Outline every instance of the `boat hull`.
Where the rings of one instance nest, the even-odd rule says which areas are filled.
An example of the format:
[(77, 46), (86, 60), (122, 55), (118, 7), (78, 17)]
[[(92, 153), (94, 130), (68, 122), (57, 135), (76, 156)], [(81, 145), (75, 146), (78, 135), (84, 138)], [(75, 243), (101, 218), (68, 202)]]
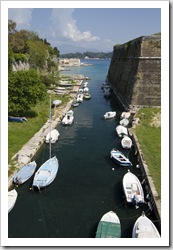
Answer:
[(51, 143), (55, 143), (58, 139), (60, 134), (59, 133), (56, 129), (53, 129), (52, 131), (47, 134), (45, 141), (46, 143), (50, 143), (50, 139), (51, 141)]
[(141, 215), (136, 221), (133, 227), (132, 236), (132, 238), (160, 238), (160, 235), (157, 229), (151, 220), (144, 215)]
[(33, 187), (37, 187), (38, 189), (43, 188), (51, 184), (54, 180), (57, 174), (59, 167), (58, 159), (54, 156), (45, 162), (37, 171), (34, 177), (33, 183)]
[(8, 192), (8, 213), (12, 210), (16, 202), (18, 195), (17, 191), (14, 189)]
[(125, 166), (128, 167), (132, 166), (132, 164), (128, 158), (124, 156), (124, 154), (119, 151), (115, 149), (113, 149), (111, 150), (111, 154), (110, 156), (112, 160), (116, 163), (121, 166)]
[(13, 180), (14, 184), (20, 185), (24, 183), (33, 175), (37, 165), (35, 161), (34, 161), (32, 162), (31, 162), (24, 166), (14, 175)]
[(123, 186), (124, 192), (126, 199), (127, 203), (133, 204), (136, 205), (143, 204), (144, 202), (144, 194), (142, 186), (139, 180), (133, 173), (129, 172), (125, 174), (123, 178)]
[(101, 219), (98, 225), (96, 235), (95, 239), (96, 238), (120, 238), (121, 236), (121, 226), (120, 221), (117, 215), (113, 211), (109, 211), (111, 212), (106, 213)]

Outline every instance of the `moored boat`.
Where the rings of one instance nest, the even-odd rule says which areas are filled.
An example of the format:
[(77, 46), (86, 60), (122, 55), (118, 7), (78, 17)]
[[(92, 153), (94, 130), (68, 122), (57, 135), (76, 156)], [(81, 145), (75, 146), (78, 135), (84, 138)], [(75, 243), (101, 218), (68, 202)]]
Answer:
[[(40, 189), (45, 187), (51, 184), (54, 180), (56, 176), (59, 169), (59, 164), (58, 160), (56, 156), (52, 157), (51, 154), (51, 142), (49, 139), (49, 159), (41, 165), (41, 166), (37, 171), (34, 176), (32, 187), (37, 187), (40, 191)], [(50, 121), (53, 121), (52, 120), (51, 103), (51, 96), (50, 98)], [(51, 137), (51, 122), (50, 123), (50, 139)]]
[(131, 141), (130, 137), (126, 136), (124, 136), (121, 141), (121, 144), (124, 149), (130, 149), (132, 146), (132, 139)]
[(33, 161), (25, 165), (14, 175), (13, 180), (14, 184), (20, 185), (27, 181), (34, 173), (35, 170), (37, 165), (35, 161)]
[(62, 124), (65, 125), (71, 125), (73, 122), (74, 118), (74, 114), (73, 110), (69, 110), (66, 114), (62, 121)]
[(125, 117), (124, 119), (120, 120), (119, 124), (120, 122), (120, 125), (127, 127), (129, 123), (129, 120), (126, 118)]
[(136, 207), (140, 204), (144, 203), (144, 194), (142, 186), (139, 180), (136, 175), (135, 175), (128, 170), (128, 173), (125, 174), (123, 178), (123, 186), (124, 192), (126, 199), (127, 203), (130, 203), (136, 205)]
[(91, 99), (91, 94), (88, 93), (84, 93), (84, 99), (88, 100)]
[(45, 141), (47, 143), (52, 142), (50, 143), (55, 143), (58, 139), (60, 134), (58, 130), (56, 129), (54, 129), (50, 131), (47, 135)]
[(14, 189), (10, 191), (8, 191), (8, 213), (12, 210), (16, 202), (18, 195), (17, 191)]
[(110, 156), (114, 161), (115, 162), (121, 166), (132, 166), (132, 164), (128, 158), (121, 152), (118, 150), (114, 148), (111, 150), (111, 154)]
[(32, 186), (35, 187), (39, 188), (37, 189), (43, 188), (51, 184), (54, 180), (57, 174), (59, 168), (59, 164), (58, 160), (55, 155), (54, 157), (53, 157), (49, 159), (44, 163), (41, 166), (37, 171), (35, 174)]
[(127, 128), (121, 125), (118, 125), (116, 128), (117, 135), (120, 137), (127, 136), (128, 135), (128, 131)]
[(156, 227), (152, 221), (147, 217), (146, 218), (144, 211), (141, 216), (137, 219), (133, 227), (132, 236), (132, 238), (160, 238), (160, 235)]
[(109, 212), (103, 215), (98, 225), (96, 235), (95, 239), (96, 238), (120, 238), (121, 236), (121, 226), (120, 221), (116, 213), (112, 211), (109, 211)]
[(108, 119), (115, 118), (116, 114), (116, 112), (114, 111), (108, 111), (110, 112), (106, 112), (103, 117), (105, 118), (103, 119)]

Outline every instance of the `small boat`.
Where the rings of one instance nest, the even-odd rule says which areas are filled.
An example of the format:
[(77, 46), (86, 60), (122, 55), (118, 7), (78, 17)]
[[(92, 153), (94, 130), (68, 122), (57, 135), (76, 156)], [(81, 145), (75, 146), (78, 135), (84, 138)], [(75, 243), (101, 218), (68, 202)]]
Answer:
[[(56, 156), (52, 157), (51, 154), (51, 142), (49, 139), (49, 159), (40, 166), (42, 167), (39, 168), (35, 174), (32, 186), (35, 187), (37, 187), (40, 191), (40, 188), (43, 188), (51, 184), (54, 180), (57, 174), (59, 168), (59, 164), (58, 160)], [(50, 120), (52, 119), (51, 104), (51, 96), (50, 99)], [(51, 122), (50, 124), (50, 129), (51, 127)], [(51, 129), (50, 130), (51, 132)]]
[(71, 125), (72, 124), (74, 119), (74, 115), (73, 114), (75, 113), (71, 110), (69, 110), (66, 114), (62, 121), (62, 124), (65, 125)]
[(16, 190), (14, 189), (10, 191), (8, 191), (8, 213), (12, 210), (16, 202), (18, 194)]
[(104, 89), (104, 87), (109, 86), (108, 84), (104, 82), (104, 83), (101, 84), (101, 89)]
[(132, 166), (132, 164), (128, 158), (121, 152), (118, 150), (114, 148), (111, 150), (111, 154), (110, 157), (118, 164), (122, 166)]
[(116, 131), (119, 137), (127, 136), (128, 135), (128, 131), (127, 128), (121, 125), (119, 125), (116, 127)]
[(47, 135), (45, 141), (47, 143), (52, 142), (50, 143), (55, 143), (58, 139), (60, 134), (57, 129), (54, 129), (50, 131)]
[(83, 89), (80, 88), (78, 92), (81, 93), (83, 93)]
[(35, 174), (32, 186), (35, 187), (39, 188), (37, 189), (43, 188), (47, 186), (53, 182), (57, 174), (59, 167), (58, 159), (57, 159), (56, 156), (53, 157), (49, 159), (44, 163), (41, 166), (37, 171)]
[(108, 111), (110, 112), (106, 112), (103, 117), (105, 118), (103, 119), (110, 119), (115, 117), (116, 116), (116, 112), (114, 111)]
[(88, 100), (91, 99), (91, 94), (88, 93), (84, 93), (84, 99)]
[(77, 107), (81, 104), (80, 103), (76, 101), (78, 100), (74, 100), (72, 103), (72, 107)]
[(109, 98), (111, 94), (110, 91), (111, 90), (106, 88), (106, 90), (104, 87), (104, 96), (105, 98)]
[(130, 112), (122, 112), (120, 118), (121, 119), (129, 119), (131, 114)]
[(121, 144), (124, 149), (130, 149), (132, 145), (132, 141), (128, 136), (124, 136), (121, 141)]
[(20, 185), (27, 181), (34, 173), (37, 165), (35, 161), (33, 161), (31, 162), (26, 165), (25, 165), (14, 175), (13, 180), (14, 184)]
[(77, 102), (83, 102), (83, 96), (85, 96), (81, 93), (79, 94), (78, 94), (76, 98)]
[(121, 226), (120, 221), (116, 213), (112, 211), (110, 211), (104, 215), (103, 216), (100, 221), (97, 228), (96, 237), (94, 238), (120, 238), (121, 236)]
[(54, 100), (53, 103), (52, 107), (56, 107), (60, 105), (61, 105), (62, 101), (60, 100)]
[(88, 86), (88, 82), (84, 82), (83, 86), (84, 88)]
[(129, 120), (126, 118), (125, 117), (124, 119), (120, 120), (119, 124), (120, 122), (120, 125), (127, 127), (129, 123)]
[(85, 93), (89, 92), (89, 88), (88, 87), (84, 87), (83, 92)]
[(160, 235), (156, 227), (152, 221), (147, 217), (146, 218), (144, 211), (141, 216), (137, 219), (133, 227), (132, 236), (132, 238), (160, 238)]
[(128, 173), (125, 174), (123, 178), (123, 187), (127, 203), (130, 203), (136, 205), (136, 209), (138, 205), (144, 203), (144, 194), (142, 186), (139, 180), (136, 175), (135, 175), (128, 170)]
[(29, 121), (25, 118), (27, 117), (16, 117), (8, 116), (8, 122), (20, 122), (21, 123)]

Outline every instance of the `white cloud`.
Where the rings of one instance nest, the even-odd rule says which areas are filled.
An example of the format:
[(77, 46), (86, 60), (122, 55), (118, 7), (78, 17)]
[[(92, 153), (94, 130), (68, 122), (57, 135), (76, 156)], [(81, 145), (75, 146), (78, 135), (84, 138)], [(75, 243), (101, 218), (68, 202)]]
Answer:
[(83, 31), (85, 32), (80, 31), (76, 24), (76, 21), (72, 16), (74, 9), (53, 9), (52, 12), (51, 18), (54, 28), (58, 30), (62, 36), (75, 42), (85, 41), (88, 42), (100, 40), (100, 38), (96, 36), (93, 36), (91, 32), (89, 31)]
[(25, 29), (30, 27), (30, 22), (32, 18), (32, 9), (26, 8), (28, 9), (22, 8), (9, 8), (8, 11), (8, 19), (10, 19), (15, 22), (16, 22), (17, 26), (17, 29), (21, 29), (23, 28)]

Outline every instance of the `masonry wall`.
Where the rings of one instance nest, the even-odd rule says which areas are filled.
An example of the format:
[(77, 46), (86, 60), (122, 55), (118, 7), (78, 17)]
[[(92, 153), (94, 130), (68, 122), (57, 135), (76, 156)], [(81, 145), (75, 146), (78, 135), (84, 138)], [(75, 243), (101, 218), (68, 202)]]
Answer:
[(114, 46), (114, 50), (107, 77), (107, 79), (113, 90), (116, 95), (125, 108), (130, 108), (133, 106), (161, 106), (161, 39), (160, 35), (154, 36), (147, 36), (138, 38), (121, 45)]

